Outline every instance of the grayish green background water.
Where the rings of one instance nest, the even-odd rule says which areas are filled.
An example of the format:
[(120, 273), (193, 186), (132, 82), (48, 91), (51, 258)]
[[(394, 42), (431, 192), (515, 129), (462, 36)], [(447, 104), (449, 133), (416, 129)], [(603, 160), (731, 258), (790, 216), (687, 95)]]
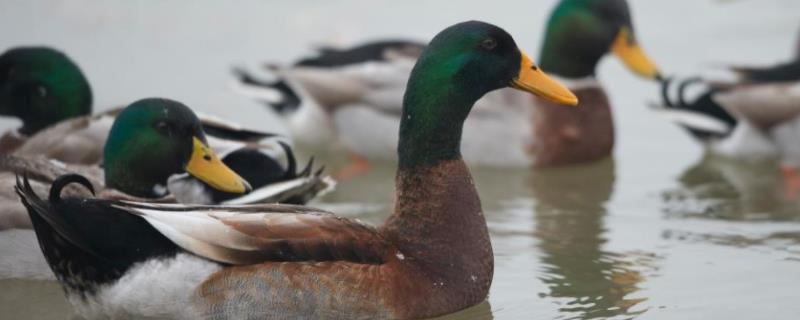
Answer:
[[(796, 319), (800, 314), (797, 286), (800, 281), (800, 206), (784, 198), (778, 174), (770, 164), (750, 165), (703, 157), (700, 148), (679, 129), (648, 112), (644, 102), (657, 99), (657, 85), (638, 80), (613, 59), (606, 60), (598, 72), (613, 102), (619, 142), (613, 159), (586, 166), (535, 172), (520, 170), (473, 170), (490, 226), (496, 258), (496, 272), (489, 302), (448, 318), (455, 319), (581, 319), (585, 318), (700, 319)], [(124, 104), (145, 96), (167, 96), (184, 102), (192, 107), (266, 129), (285, 130), (264, 108), (228, 90), (229, 69), (233, 64), (254, 65), (264, 60), (289, 61), (318, 43), (347, 43), (387, 36), (427, 39), (446, 26), (467, 19), (487, 20), (506, 28), (528, 52), (536, 56), (545, 18), (555, 1), (382, 2), (376, 1), (190, 1), (1, 1), (0, 6), (0, 50), (16, 45), (45, 44), (63, 49), (81, 65), (93, 85), (97, 110)], [(639, 39), (667, 74), (704, 73), (723, 63), (769, 64), (788, 57), (800, 23), (800, 2), (795, 0), (751, 0), (729, 1), (695, 0), (630, 0)], [(390, 211), (393, 191), (393, 166), (379, 166), (368, 175), (340, 185), (338, 190), (315, 204), (379, 224)], [(71, 313), (56, 283), (0, 279), (0, 316), (9, 319), (59, 319)], [(1, 120), (2, 129), (17, 125), (13, 120)], [(341, 162), (335, 155), (328, 161)]]

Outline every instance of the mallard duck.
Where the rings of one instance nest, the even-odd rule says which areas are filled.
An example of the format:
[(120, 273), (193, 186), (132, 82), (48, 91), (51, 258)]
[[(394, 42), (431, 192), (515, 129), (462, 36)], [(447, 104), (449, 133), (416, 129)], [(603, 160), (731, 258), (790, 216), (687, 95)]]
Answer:
[[(18, 117), (22, 122), (22, 126), (18, 129), (7, 132), (0, 138), (0, 153), (8, 153), (24, 145), (29, 137), (54, 124), (64, 120), (90, 114), (92, 110), (92, 94), (88, 81), (75, 63), (64, 54), (56, 50), (44, 47), (21, 47), (8, 50), (0, 56), (0, 115)], [(70, 140), (64, 140), (63, 144), (69, 144)]]
[[(567, 109), (553, 107), (544, 102), (510, 90), (502, 90), (488, 94), (476, 104), (473, 115), (465, 122), (462, 149), (465, 160), (470, 164), (502, 167), (557, 166), (596, 160), (611, 154), (614, 142), (614, 129), (609, 102), (603, 89), (594, 77), (597, 64), (609, 52), (620, 58), (634, 73), (648, 79), (657, 79), (660, 73), (638, 44), (626, 1), (563, 0), (554, 10), (548, 23), (541, 55), (541, 69), (560, 77), (577, 94), (585, 108)], [(235, 89), (267, 103), (286, 119), (293, 136), (303, 145), (329, 145), (328, 137), (335, 137), (352, 155), (355, 171), (364, 171), (368, 160), (394, 160), (397, 137), (393, 133), (399, 125), (402, 94), (418, 50), (423, 45), (410, 41), (385, 41), (369, 43), (346, 50), (324, 50), (317, 57), (305, 59), (287, 68), (270, 66), (279, 78), (275, 80), (261, 79), (240, 69), (236, 69)], [(529, 108), (535, 104), (541, 104), (543, 108)]]
[(663, 104), (655, 106), (655, 111), (667, 117), (684, 128), (695, 138), (707, 147), (708, 152), (728, 158), (750, 161), (779, 158), (788, 184), (793, 189), (800, 192), (800, 146), (796, 143), (800, 133), (800, 57), (796, 57), (795, 60), (769, 67), (758, 68), (750, 67), (732, 67), (731, 71), (738, 75), (738, 80), (732, 83), (704, 80), (698, 76), (681, 81), (667, 80), (662, 83), (662, 96)]
[(88, 187), (92, 185), (77, 175), (67, 175), (54, 182), (48, 199), (41, 199), (22, 181), (17, 189), (30, 213), (42, 250), (68, 296), (80, 313), (98, 316), (132, 315), (177, 318), (278, 318), (395, 319), (428, 318), (453, 312), (478, 304), (486, 298), (492, 281), (493, 257), (487, 226), (471, 175), (459, 152), (463, 124), (474, 103), (488, 91), (510, 86), (565, 104), (577, 105), (577, 98), (567, 89), (548, 77), (518, 48), (510, 35), (497, 26), (472, 20), (449, 27), (435, 36), (417, 61), (407, 85), (398, 145), (397, 200), (394, 214), (378, 228), (312, 208), (286, 205), (220, 206), (171, 205), (79, 198), (61, 198), (61, 188), (75, 181)]
[[(162, 201), (203, 204), (224, 203), (246, 203), (275, 202), (303, 204), (334, 185), (329, 178), (321, 176), (322, 168), (312, 173), (313, 159), (299, 174), (291, 148), (284, 143), (280, 144), (287, 154), (287, 168), (283, 167), (273, 158), (255, 149), (239, 149), (224, 155), (221, 161), (207, 145), (207, 141), (203, 127), (193, 112), (181, 103), (165, 99), (143, 99), (133, 103), (116, 116), (104, 150), (106, 160), (102, 169), (96, 166), (69, 165), (41, 157), (0, 156), (0, 183), (11, 187), (14, 182), (14, 174), (25, 174), (33, 178), (38, 191), (42, 191), (44, 184), (52, 183), (57, 176), (69, 173), (80, 173), (88, 176), (96, 190), (103, 190), (102, 196), (108, 198), (124, 198), (157, 199), (172, 196)], [(31, 228), (30, 221), (14, 195), (0, 192), (0, 199), (8, 203), (0, 213), (0, 229), (13, 228)], [(218, 174), (227, 176), (227, 183), (216, 182)], [(251, 194), (241, 195), (252, 188), (256, 189)]]
[[(54, 49), (43, 47), (21, 47), (9, 50), (0, 56), (0, 115), (19, 118), (23, 123), (22, 127), (6, 132), (0, 139), (0, 153), (30, 156), (43, 156), (68, 163), (87, 164), (101, 163), (105, 140), (116, 116), (123, 108), (115, 108), (92, 116), (92, 94), (89, 83), (77, 65), (64, 54)], [(247, 145), (258, 145), (260, 141), (276, 135), (250, 129), (206, 115), (201, 115), (200, 119), (210, 140), (210, 145), (218, 152), (226, 152)]]

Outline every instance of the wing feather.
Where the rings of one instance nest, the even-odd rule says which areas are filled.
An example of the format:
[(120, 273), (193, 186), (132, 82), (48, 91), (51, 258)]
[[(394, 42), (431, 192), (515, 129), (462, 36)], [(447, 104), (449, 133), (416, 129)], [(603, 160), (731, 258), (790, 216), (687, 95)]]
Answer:
[(165, 236), (185, 250), (212, 260), (230, 264), (248, 264), (270, 261), (323, 261), (342, 260), (361, 263), (382, 263), (388, 252), (394, 252), (376, 229), (357, 221), (336, 216), (330, 213), (308, 207), (280, 205), (222, 206), (195, 206), (175, 204), (168, 205), (119, 201), (114, 206), (142, 217)]

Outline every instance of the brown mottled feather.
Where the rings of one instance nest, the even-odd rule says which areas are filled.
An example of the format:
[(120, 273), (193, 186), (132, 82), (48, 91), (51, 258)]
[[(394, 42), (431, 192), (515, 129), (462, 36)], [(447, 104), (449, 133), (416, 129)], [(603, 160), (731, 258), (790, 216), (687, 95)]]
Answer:
[(533, 111), (534, 142), (529, 151), (533, 158), (535, 167), (544, 167), (582, 163), (593, 161), (609, 156), (613, 149), (615, 137), (613, 119), (609, 101), (601, 86), (572, 90), (581, 102), (577, 108), (567, 108), (536, 98), (538, 106)]
[(114, 109), (109, 111), (88, 116), (79, 117), (63, 121), (38, 132), (29, 138), (14, 151), (14, 155), (31, 156), (42, 156), (68, 163), (83, 164), (97, 164), (101, 162), (104, 144), (109, 130), (113, 122), (113, 118), (121, 109)]
[(260, 240), (258, 244), (261, 250), (269, 252), (280, 252), (282, 258), (288, 261), (303, 261), (307, 260), (318, 261), (339, 260), (366, 263), (382, 263), (386, 254), (388, 245), (375, 229), (361, 223), (329, 214), (315, 213), (300, 214), (296, 213), (281, 213), (265, 215), (257, 214), (248, 214), (219, 218), (219, 220), (233, 229)]

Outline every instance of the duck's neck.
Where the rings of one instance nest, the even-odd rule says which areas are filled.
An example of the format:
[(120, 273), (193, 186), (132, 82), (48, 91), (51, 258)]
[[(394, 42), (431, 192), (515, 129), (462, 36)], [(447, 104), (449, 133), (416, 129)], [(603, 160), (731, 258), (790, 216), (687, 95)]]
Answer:
[(104, 169), (105, 173), (105, 183), (107, 188), (112, 188), (133, 196), (144, 198), (156, 198), (163, 197), (166, 193), (167, 180), (169, 175), (164, 173), (149, 166), (143, 166), (142, 163), (125, 158), (108, 158), (107, 156)]
[[(25, 135), (30, 136), (48, 127), (68, 119), (87, 115), (91, 113), (92, 96), (87, 84), (85, 87), (71, 88), (65, 88), (57, 87), (51, 91), (47, 89), (54, 87), (37, 86), (33, 88), (29, 88), (27, 97), (36, 96), (36, 99), (29, 98), (30, 101), (21, 102), (17, 104), (15, 112), (17, 117), (22, 121), (23, 125), (18, 131)], [(46, 99), (48, 95), (52, 96), (49, 101)]]
[(399, 166), (400, 170), (430, 167), (443, 161), (460, 158), (460, 147), (463, 124), (472, 106), (480, 97), (468, 93), (462, 94), (454, 94), (458, 91), (467, 92), (471, 90), (461, 90), (445, 79), (432, 75), (422, 79), (412, 79), (407, 86), (400, 126), (398, 149)]
[[(445, 94), (432, 97), (430, 90), (421, 91), (428, 86), (410, 81), (405, 99), (398, 151), (400, 161), (396, 179), (396, 201), (394, 213), (385, 224), (385, 234), (396, 243), (401, 254), (430, 273), (431, 281), (441, 285), (444, 289), (451, 288), (487, 292), (492, 279), (493, 267), (493, 256), (487, 226), (473, 180), (467, 167), (461, 158), (459, 149), (463, 122), (471, 106), (478, 97), (449, 96), (459, 90), (444, 90), (440, 87), (434, 87)], [(467, 107), (447, 108), (460, 103)], [(478, 294), (476, 298), (482, 299), (486, 296)]]

